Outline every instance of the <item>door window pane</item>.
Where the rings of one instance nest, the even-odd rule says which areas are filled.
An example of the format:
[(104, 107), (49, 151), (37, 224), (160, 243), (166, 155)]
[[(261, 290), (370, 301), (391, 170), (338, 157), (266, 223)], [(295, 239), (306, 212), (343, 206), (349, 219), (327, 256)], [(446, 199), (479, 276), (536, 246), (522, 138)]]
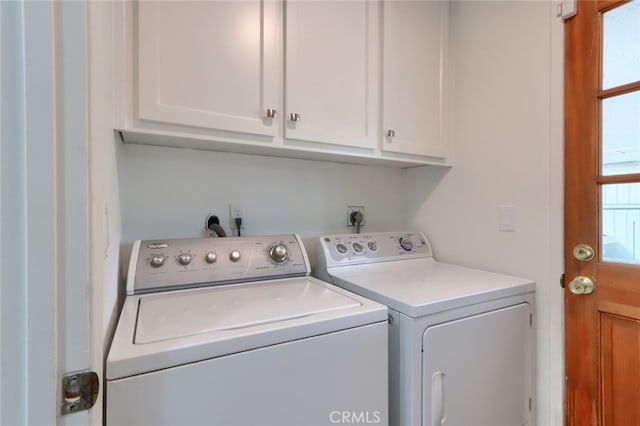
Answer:
[(614, 9), (604, 14), (603, 59), (603, 80), (602, 85), (603, 89), (614, 87), (640, 80), (640, 1), (636, 0)]
[(610, 175), (636, 173), (640, 173), (640, 92), (632, 92), (627, 94), (604, 99), (602, 104), (602, 175)]
[(602, 229), (601, 256), (604, 261), (627, 263), (640, 263), (640, 183), (629, 183), (627, 184), (611, 184), (602, 186)]

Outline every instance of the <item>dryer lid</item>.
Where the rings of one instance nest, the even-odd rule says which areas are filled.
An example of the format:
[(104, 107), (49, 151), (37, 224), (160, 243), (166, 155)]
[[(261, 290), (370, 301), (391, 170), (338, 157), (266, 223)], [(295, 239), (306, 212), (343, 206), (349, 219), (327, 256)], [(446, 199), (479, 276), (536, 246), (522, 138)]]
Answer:
[(327, 273), (331, 276), (334, 283), (363, 296), (384, 304), (393, 309), (415, 318), (447, 310), (535, 291), (535, 283), (526, 279), (438, 262), (430, 258), (424, 258), (327, 268)]
[(134, 344), (144, 344), (203, 333), (227, 330), (237, 330), (264, 324), (275, 323), (331, 311), (360, 306), (359, 302), (342, 294), (302, 279), (277, 282), (264, 282), (225, 286), (173, 293), (163, 293), (140, 296)]

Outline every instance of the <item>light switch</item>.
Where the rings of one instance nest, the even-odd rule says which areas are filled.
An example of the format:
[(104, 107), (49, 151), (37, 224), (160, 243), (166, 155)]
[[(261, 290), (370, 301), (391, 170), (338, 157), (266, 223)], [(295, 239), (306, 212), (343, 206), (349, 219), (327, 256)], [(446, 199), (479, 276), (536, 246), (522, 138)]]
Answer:
[(498, 206), (498, 213), (499, 225), (498, 230), (502, 232), (515, 232), (515, 206), (509, 205), (503, 206)]

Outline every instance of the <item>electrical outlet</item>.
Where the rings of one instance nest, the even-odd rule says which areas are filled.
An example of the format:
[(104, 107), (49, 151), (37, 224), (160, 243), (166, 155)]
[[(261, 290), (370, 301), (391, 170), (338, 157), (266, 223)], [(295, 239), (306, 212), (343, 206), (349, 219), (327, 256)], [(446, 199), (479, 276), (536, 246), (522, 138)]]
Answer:
[(229, 217), (231, 224), (231, 228), (234, 229), (236, 228), (235, 219), (237, 218), (241, 218), (243, 222), (244, 223), (240, 226), (244, 229), (245, 216), (244, 218), (242, 206), (239, 204), (230, 204), (229, 209), (230, 207)]
[(360, 226), (364, 226), (365, 222), (365, 210), (364, 206), (347, 206), (347, 227), (356, 226), (352, 224), (351, 218), (352, 214), (356, 212), (360, 212), (362, 215), (362, 220), (360, 224)]

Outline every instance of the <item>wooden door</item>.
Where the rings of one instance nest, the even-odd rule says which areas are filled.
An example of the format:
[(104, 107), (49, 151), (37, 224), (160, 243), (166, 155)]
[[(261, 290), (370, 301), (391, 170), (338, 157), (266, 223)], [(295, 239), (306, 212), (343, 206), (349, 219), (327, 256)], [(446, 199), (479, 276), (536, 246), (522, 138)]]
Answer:
[[(635, 242), (640, 231), (636, 218), (640, 213), (640, 1), (604, 1), (579, 1), (576, 16), (567, 21), (565, 35), (565, 325), (565, 369), (566, 375), (565, 414), (567, 426), (610, 425), (628, 426), (640, 424), (640, 257)], [(580, 294), (585, 286), (572, 280), (582, 275), (596, 283), (592, 294)], [(587, 254), (587, 248), (575, 247), (582, 243), (594, 248), (594, 259), (577, 259)]]

